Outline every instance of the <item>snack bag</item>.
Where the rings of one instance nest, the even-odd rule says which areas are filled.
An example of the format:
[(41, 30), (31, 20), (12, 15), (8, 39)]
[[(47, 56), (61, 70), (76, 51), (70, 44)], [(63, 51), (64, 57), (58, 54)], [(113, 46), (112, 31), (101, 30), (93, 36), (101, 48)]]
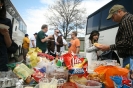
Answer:
[(126, 77), (122, 76), (111, 76), (111, 78), (114, 82), (116, 84), (117, 88), (130, 88), (131, 86), (131, 80)]
[(30, 50), (27, 55), (26, 58), (26, 63), (32, 67), (35, 67), (39, 61), (39, 57), (38, 59), (37, 54), (39, 52), (35, 52), (35, 49), (34, 48), (30, 48)]
[(79, 68), (83, 68), (85, 64), (86, 67), (87, 65), (86, 66), (87, 62), (86, 64), (87, 60), (88, 59), (82, 58), (78, 58), (78, 56), (70, 54), (71, 53), (66, 53), (68, 54), (65, 54), (62, 56), (65, 64), (68, 69)]
[(133, 85), (133, 58), (130, 58), (130, 67), (129, 65), (130, 69), (130, 73), (129, 71), (130, 78), (132, 82), (132, 87)]
[(75, 82), (85, 85), (87, 81), (87, 78), (83, 77), (85, 76), (80, 77), (77, 75), (72, 75), (70, 78), (70, 82)]
[(37, 55), (41, 57), (45, 57), (49, 60), (51, 61), (54, 60), (54, 57), (51, 55), (43, 53), (38, 53)]
[(83, 69), (81, 68), (77, 68), (73, 69), (70, 69), (69, 72), (71, 74), (84, 74), (85, 73)]
[(38, 70), (34, 68), (34, 72), (35, 71), (32, 75), (32, 76), (36, 82), (40, 82), (38, 81), (45, 76), (45, 75)]
[(113, 82), (110, 78), (112, 76), (120, 75), (121, 76), (127, 76), (129, 72), (129, 70), (124, 68), (122, 68), (115, 66), (100, 66), (98, 67), (93, 71), (99, 74), (104, 74), (104, 82), (105, 86), (110, 88), (111, 86), (111, 88), (114, 87), (114, 83)]
[(14, 69), (13, 71), (16, 75), (24, 80), (28, 79), (26, 78), (32, 75), (34, 71), (28, 68), (25, 64), (21, 63), (22, 64), (17, 65)]
[(43, 51), (37, 47), (36, 49), (35, 47), (35, 52), (39, 52), (38, 53)]
[[(68, 53), (66, 54), (65, 54), (62, 56), (65, 64), (68, 69), (70, 74), (84, 74), (86, 70), (87, 66), (87, 59), (83, 58), (79, 58), (77, 55), (73, 55), (69, 53)], [(58, 63), (59, 65), (59, 62)]]
[(68, 53), (67, 53), (62, 56), (64, 60), (64, 62), (66, 66), (68, 69), (72, 69), (72, 60), (71, 62), (72, 58), (72, 54)]

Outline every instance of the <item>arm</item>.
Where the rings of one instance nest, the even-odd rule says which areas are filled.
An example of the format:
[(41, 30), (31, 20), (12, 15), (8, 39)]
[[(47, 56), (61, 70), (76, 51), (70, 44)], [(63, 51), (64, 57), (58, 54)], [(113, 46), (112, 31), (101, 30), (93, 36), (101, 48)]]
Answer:
[(96, 47), (92, 45), (91, 41), (89, 39), (88, 44), (86, 44), (88, 47), (86, 49), (87, 52), (90, 52), (98, 50), (98, 48), (96, 48)]
[[(10, 47), (12, 43), (12, 27), (11, 20), (7, 19), (9, 20), (7, 23), (8, 26), (10, 27), (4, 36), (4, 39), (7, 47)], [(5, 29), (5, 31), (6, 31), (6, 30)]]
[(49, 37), (45, 37), (41, 39), (41, 42), (46, 42), (51, 38), (53, 37), (51, 36), (47, 36)]
[(8, 32), (5, 36), (4, 34), (4, 39), (7, 47), (10, 47), (12, 43), (12, 41), (11, 41), (9, 33)]
[[(130, 19), (127, 20), (122, 23), (124, 24), (121, 24), (123, 28), (121, 29), (124, 29), (119, 31), (123, 31), (122, 35), (123, 33), (123, 39), (122, 39), (118, 42), (116, 44), (116, 48), (125, 49), (129, 49), (133, 48), (133, 19), (131, 20), (132, 19), (128, 20)], [(125, 31), (126, 31), (126, 32), (125, 33)]]
[(32, 44), (33, 48), (36, 47), (35, 44), (35, 37), (34, 36), (30, 38), (31, 42), (30, 43)]
[(32, 46), (35, 47), (34, 40), (31, 40)]
[(79, 54), (80, 48), (80, 46), (76, 47), (76, 54)]
[(80, 48), (80, 40), (78, 38), (76, 41), (76, 54), (79, 54)]
[(57, 39), (57, 40), (56, 44), (61, 47), (63, 46), (63, 40), (61, 36), (60, 35)]
[(9, 34), (12, 41), (12, 27), (11, 20), (9, 20), (8, 25), (10, 27), (9, 30)]
[(10, 32), (6, 29), (0, 29), (0, 33), (4, 36), (4, 40), (6, 44), (7, 47), (10, 47), (12, 43), (9, 33)]
[(67, 42), (64, 38), (63, 40), (63, 45), (66, 46), (67, 44)]
[(112, 45), (111, 44), (109, 48), (111, 49), (109, 50), (116, 50), (116, 46), (117, 45), (113, 44)]

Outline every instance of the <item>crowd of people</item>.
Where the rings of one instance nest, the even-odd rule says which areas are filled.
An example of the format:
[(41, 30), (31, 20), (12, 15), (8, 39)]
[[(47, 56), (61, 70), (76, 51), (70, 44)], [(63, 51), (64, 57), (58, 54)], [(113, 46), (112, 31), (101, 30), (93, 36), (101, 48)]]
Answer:
[[(113, 50), (111, 51), (116, 50), (117, 52), (119, 57), (123, 58), (123, 67), (130, 63), (130, 59), (133, 59), (133, 15), (127, 12), (123, 5), (115, 5), (109, 10), (109, 14), (106, 20), (111, 19), (115, 22), (119, 23), (119, 26), (118, 31), (116, 35), (115, 44), (109, 45), (100, 44), (99, 46), (93, 47), (94, 45), (94, 43), (98, 43), (99, 33), (98, 31), (92, 31), (89, 38), (88, 39), (88, 43), (85, 45), (89, 46), (86, 48), (86, 52), (93, 52), (93, 58), (94, 60), (98, 60), (99, 56), (98, 51), (100, 50), (102, 51)], [(67, 42), (63, 37), (63, 36), (59, 29), (55, 29), (53, 35), (48, 35), (46, 34), (48, 30), (48, 25), (44, 24), (43, 24), (40, 31), (37, 33), (33, 34), (33, 37), (29, 38), (28, 36), (30, 35), (26, 34), (25, 35), (24, 39), (23, 37), (23, 42), (22, 46), (23, 48), (23, 52), (24, 62), (26, 59), (26, 55), (29, 49), (29, 48), (33, 48), (37, 47), (42, 50), (43, 53), (47, 53), (55, 57), (64, 53), (64, 46), (68, 46), (68, 52), (73, 54), (78, 55), (80, 51), (80, 41), (77, 36), (77, 32), (76, 31), (72, 31), (71, 34), (71, 40)], [(8, 49), (12, 44), (12, 27), (11, 20), (7, 18), (6, 17), (6, 10), (4, 2), (4, 0), (0, 0), (0, 25), (3, 24), (9, 27), (10, 28), (1, 28), (1, 25), (0, 28), (0, 71), (7, 71), (8, 69), (6, 65), (8, 62)]]
[(33, 37), (29, 38), (27, 33), (26, 35), (25, 33), (25, 37), (23, 39), (23, 53), (24, 63), (26, 60), (26, 55), (28, 52), (29, 48), (35, 48), (37, 47), (42, 50), (43, 53), (46, 53), (51, 55), (55, 57), (58, 56), (62, 55), (65, 51), (64, 47), (68, 45), (69, 45), (68, 48), (68, 52), (71, 53), (75, 53), (73, 54), (78, 55), (80, 50), (80, 41), (77, 37), (77, 32), (75, 31), (74, 30), (71, 34), (71, 41), (68, 43), (64, 38), (64, 37), (59, 29), (55, 29), (54, 32), (54, 34), (52, 35), (48, 35), (46, 34), (48, 30), (48, 25), (44, 24), (43, 24), (40, 31), (37, 33), (35, 33)]

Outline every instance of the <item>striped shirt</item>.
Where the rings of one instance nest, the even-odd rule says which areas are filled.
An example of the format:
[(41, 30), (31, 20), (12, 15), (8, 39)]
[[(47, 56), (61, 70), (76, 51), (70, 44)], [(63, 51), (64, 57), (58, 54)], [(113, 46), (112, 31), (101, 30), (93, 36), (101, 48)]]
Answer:
[(133, 15), (128, 13), (125, 15), (124, 15), (120, 23), (119, 24), (119, 28), (116, 35), (115, 44), (111, 45), (110, 44), (110, 49), (113, 50), (117, 50), (117, 52), (119, 56), (119, 57), (124, 58), (125, 58), (129, 56), (133, 56)]

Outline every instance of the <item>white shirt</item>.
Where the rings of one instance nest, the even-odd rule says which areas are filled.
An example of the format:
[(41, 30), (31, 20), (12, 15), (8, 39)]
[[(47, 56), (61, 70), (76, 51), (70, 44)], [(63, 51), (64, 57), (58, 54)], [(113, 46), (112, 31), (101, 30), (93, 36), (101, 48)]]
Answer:
[(62, 37), (63, 42), (63, 46), (61, 47), (61, 51), (64, 52), (65, 50), (64, 44), (65, 45), (67, 45), (67, 41), (63, 38)]
[[(57, 37), (59, 36), (54, 35), (55, 41), (56, 43), (57, 41)], [(57, 46), (55, 44), (55, 54), (57, 51)]]
[(32, 42), (33, 40), (36, 48), (36, 40), (35, 36), (34, 36), (30, 38), (30, 48), (32, 48), (33, 47)]
[[(94, 46), (93, 45), (90, 40), (88, 38), (89, 41), (86, 42), (86, 45), (89, 47), (86, 47), (86, 55), (90, 55), (92, 56), (85, 56), (87, 57), (85, 58), (90, 57), (89, 60), (90, 58), (95, 61), (96, 59), (97, 61), (97, 52), (95, 51), (99, 50)], [(88, 53), (89, 54), (87, 54), (87, 53)]]

